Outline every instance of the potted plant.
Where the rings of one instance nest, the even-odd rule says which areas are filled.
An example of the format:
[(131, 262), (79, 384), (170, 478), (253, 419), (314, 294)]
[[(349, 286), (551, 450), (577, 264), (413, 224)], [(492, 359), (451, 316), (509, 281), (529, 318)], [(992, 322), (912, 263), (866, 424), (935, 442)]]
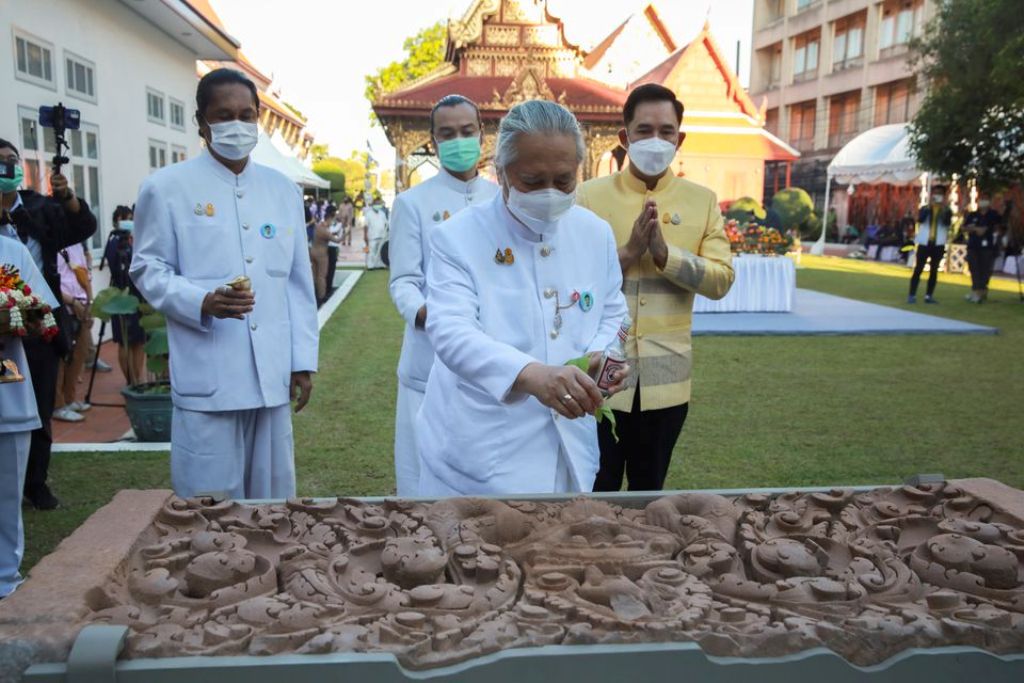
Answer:
[(137, 439), (142, 442), (170, 442), (172, 407), (170, 385), (168, 377), (169, 351), (165, 318), (162, 314), (127, 291), (113, 286), (98, 293), (93, 302), (93, 314), (102, 320), (111, 320), (113, 315), (119, 316), (117, 322), (121, 327), (122, 339), (128, 339), (128, 322), (126, 316), (137, 313), (141, 314), (140, 325), (146, 333), (147, 340), (144, 349), (147, 355), (146, 367), (154, 379), (150, 381), (134, 376), (130, 362), (127, 368), (127, 386), (120, 390), (125, 400), (125, 408)]

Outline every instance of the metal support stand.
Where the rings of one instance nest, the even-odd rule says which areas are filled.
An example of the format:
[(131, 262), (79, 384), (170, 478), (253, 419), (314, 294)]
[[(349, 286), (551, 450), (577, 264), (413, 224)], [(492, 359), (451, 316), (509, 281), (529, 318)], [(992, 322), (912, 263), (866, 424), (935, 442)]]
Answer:
[(101, 346), (105, 332), (107, 321), (101, 319), (101, 325), (96, 347), (96, 351), (94, 356), (90, 373), (90, 378), (87, 392), (84, 401), (88, 404), (95, 406), (106, 407), (124, 407), (124, 403), (92, 403), (91, 398), (97, 371), (97, 364), (99, 357)]
[(122, 625), (88, 625), (79, 632), (68, 658), (66, 674), (67, 683), (116, 683), (117, 678), (116, 669), (117, 658), (123, 648), (129, 629)]

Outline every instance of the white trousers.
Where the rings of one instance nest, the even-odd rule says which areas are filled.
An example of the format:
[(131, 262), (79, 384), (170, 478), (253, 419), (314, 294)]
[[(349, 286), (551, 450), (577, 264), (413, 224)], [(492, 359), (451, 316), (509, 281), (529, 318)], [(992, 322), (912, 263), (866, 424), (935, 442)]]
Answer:
[(386, 267), (381, 258), (381, 251), (385, 240), (382, 238), (370, 238), (368, 242), (367, 269), (374, 269)]
[[(479, 495), (480, 491), (459, 491), (450, 486), (435, 475), (427, 463), (421, 463), (417, 496), (427, 498), (438, 498)], [(556, 468), (555, 476), (550, 493), (581, 493), (581, 488), (573, 475), (564, 449), (560, 447), (558, 454), (558, 464)], [(520, 492), (512, 491), (506, 491), (510, 496)]]
[(420, 470), (419, 454), (417, 450), (414, 429), (415, 420), (424, 399), (424, 394), (399, 382), (395, 424), (394, 464), (397, 493), (398, 497), (415, 497), (418, 493), (418, 486)]
[(29, 453), (31, 432), (0, 433), (0, 598), (11, 594), (23, 579), (18, 571), (24, 554), (24, 528), (21, 503)]
[(275, 407), (236, 411), (200, 412), (174, 407), (172, 421), (171, 476), (174, 492), (181, 497), (192, 497), (202, 493), (220, 492), (234, 499), (290, 498), (295, 496), (295, 474), (293, 454), (293, 440), (290, 404)]

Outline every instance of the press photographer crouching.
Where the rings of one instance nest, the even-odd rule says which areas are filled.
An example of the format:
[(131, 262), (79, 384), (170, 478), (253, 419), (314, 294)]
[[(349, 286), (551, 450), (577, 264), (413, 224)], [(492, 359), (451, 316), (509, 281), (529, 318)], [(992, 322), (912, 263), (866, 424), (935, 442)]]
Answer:
[[(129, 269), (133, 254), (133, 208), (122, 205), (116, 208), (112, 216), (113, 228), (105, 248), (103, 261), (110, 267), (110, 285), (122, 289), (127, 288), (130, 294), (134, 296), (141, 302), (144, 298), (129, 277)], [(129, 386), (142, 381), (145, 368), (145, 333), (140, 324), (141, 314), (137, 312), (129, 315), (113, 315), (111, 326), (114, 340), (119, 348), (118, 358), (121, 371)], [(123, 331), (127, 330), (127, 340)]]
[[(47, 197), (30, 190), (17, 190), (23, 179), (23, 169), (19, 149), (7, 140), (0, 140), (0, 238), (19, 240), (26, 246), (52, 292), (61, 292), (61, 281), (58, 269), (59, 251), (92, 237), (98, 224), (85, 201), (78, 198), (69, 187), (67, 178), (58, 172), (50, 176), (51, 196)], [(46, 484), (51, 448), (51, 418), (54, 405), (58, 370), (61, 361), (71, 350), (70, 340), (62, 331), (51, 343), (34, 338), (25, 340), (24, 346), (42, 426), (32, 432), (29, 458), (24, 489), (25, 496), (34, 507), (41, 510), (55, 509), (60, 503)], [(70, 327), (67, 313), (58, 308), (54, 312), (60, 327)]]

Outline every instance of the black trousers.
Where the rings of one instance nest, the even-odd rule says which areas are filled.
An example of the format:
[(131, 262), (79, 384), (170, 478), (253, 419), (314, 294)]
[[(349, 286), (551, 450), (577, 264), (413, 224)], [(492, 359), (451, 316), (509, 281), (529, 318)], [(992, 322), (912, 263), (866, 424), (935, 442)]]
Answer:
[(917, 250), (915, 267), (911, 278), (909, 295), (916, 296), (921, 275), (925, 266), (926, 260), (930, 260), (930, 269), (926, 291), (927, 296), (932, 296), (936, 286), (939, 268), (945, 249), (944, 245), (927, 244), (917, 246)]
[(620, 491), (624, 473), (628, 480), (628, 491), (657, 491), (663, 488), (674, 447), (685, 422), (688, 412), (688, 403), (663, 409), (640, 411), (640, 388), (635, 394), (631, 412), (614, 411), (619, 439), (616, 444), (608, 420), (597, 426), (600, 451), (600, 467), (594, 485), (594, 492)]
[(326, 280), (325, 297), (329, 297), (334, 289), (334, 279), (339, 252), (338, 248), (328, 247), (328, 260), (326, 276)]
[(46, 485), (51, 454), (52, 437), (51, 422), (55, 399), (57, 377), (60, 361), (52, 343), (44, 342), (37, 338), (24, 339), (23, 344), (30, 372), (38, 410), (42, 426), (31, 433), (31, 441), (24, 490), (25, 495), (31, 497), (41, 491)]
[(972, 281), (972, 290), (979, 291), (987, 289), (993, 271), (996, 254), (995, 249), (984, 248), (972, 249), (969, 247), (967, 251), (967, 262), (970, 269), (970, 273)]

